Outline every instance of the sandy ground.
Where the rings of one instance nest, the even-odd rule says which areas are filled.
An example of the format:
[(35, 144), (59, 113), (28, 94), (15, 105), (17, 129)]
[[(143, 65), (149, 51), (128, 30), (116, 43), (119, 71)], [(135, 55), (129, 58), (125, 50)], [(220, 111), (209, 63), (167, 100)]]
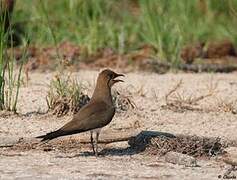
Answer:
[[(152, 130), (174, 134), (195, 135), (209, 137), (219, 137), (225, 140), (237, 140), (237, 116), (234, 111), (237, 110), (237, 80), (236, 73), (228, 74), (170, 74), (161, 75), (148, 73), (130, 73), (124, 78), (125, 82), (113, 87), (123, 96), (129, 97), (136, 107), (125, 112), (118, 112), (112, 122), (108, 126), (104, 128), (104, 131), (117, 130), (132, 130), (137, 131), (148, 130)], [(27, 150), (14, 150), (7, 148), (0, 147), (0, 179), (147, 179), (218, 179), (218, 175), (223, 175), (230, 166), (214, 158), (209, 160), (197, 159), (198, 167), (186, 167), (182, 165), (168, 163), (162, 158), (141, 153), (130, 153), (126, 151), (128, 146), (127, 142), (121, 142), (104, 145), (100, 150), (104, 148), (108, 150), (106, 154), (96, 158), (90, 154), (90, 147), (84, 147), (74, 151), (61, 151), (55, 150), (48, 152), (35, 149)], [(0, 145), (15, 142), (22, 137), (31, 139), (36, 136), (55, 130), (70, 120), (71, 116), (67, 116), (59, 118), (49, 114), (44, 114), (47, 110), (47, 105), (45, 100), (50, 80), (54, 75), (53, 73), (32, 73), (28, 85), (20, 89), (20, 94), (18, 106), (19, 115), (13, 115), (1, 114), (0, 119)], [(170, 100), (185, 100), (192, 99), (207, 95), (211, 92), (211, 95), (191, 105), (191, 110), (177, 110), (164, 108), (167, 104), (165, 97), (170, 91), (182, 79), (182, 85), (175, 93), (170, 96)], [(90, 96), (93, 90), (98, 72), (94, 71), (80, 71), (72, 75), (87, 87), (87, 92)], [(109, 149), (115, 149), (111, 152)], [(235, 174), (237, 177), (237, 170)]]

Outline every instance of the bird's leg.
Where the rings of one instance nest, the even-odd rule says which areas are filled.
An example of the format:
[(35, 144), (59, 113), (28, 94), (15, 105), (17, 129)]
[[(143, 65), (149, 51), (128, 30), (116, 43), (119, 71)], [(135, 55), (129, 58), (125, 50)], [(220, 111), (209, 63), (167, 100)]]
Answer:
[(90, 136), (91, 134), (90, 138), (93, 152), (95, 155), (95, 152), (93, 140), (93, 131), (90, 131)]
[(98, 154), (98, 145), (99, 133), (101, 132), (97, 131), (96, 130), (96, 134), (95, 145), (95, 155), (97, 158)]

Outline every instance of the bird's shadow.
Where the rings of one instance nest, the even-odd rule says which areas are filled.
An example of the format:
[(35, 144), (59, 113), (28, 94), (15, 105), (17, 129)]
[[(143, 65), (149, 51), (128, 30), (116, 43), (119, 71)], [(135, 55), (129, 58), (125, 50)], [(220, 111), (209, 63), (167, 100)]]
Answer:
[[(128, 142), (129, 146), (130, 147), (122, 148), (106, 148), (100, 151), (99, 153), (99, 157), (108, 156), (126, 156), (138, 154), (144, 151), (149, 143), (150, 143), (151, 138), (158, 137), (171, 138), (175, 138), (176, 136), (172, 134), (164, 132), (154, 131), (142, 131), (137, 135), (135, 136), (130, 138)], [(70, 157), (71, 158), (81, 156), (94, 156), (94, 153), (92, 152), (87, 151)]]

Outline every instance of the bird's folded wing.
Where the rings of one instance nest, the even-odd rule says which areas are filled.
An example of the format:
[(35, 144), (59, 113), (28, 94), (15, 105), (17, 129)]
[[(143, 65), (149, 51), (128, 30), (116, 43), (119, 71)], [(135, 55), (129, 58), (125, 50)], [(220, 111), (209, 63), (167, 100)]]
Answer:
[(81, 132), (93, 129), (100, 128), (106, 125), (111, 121), (113, 117), (115, 112), (115, 108), (113, 106), (109, 106), (109, 105), (102, 101), (92, 101), (83, 107), (78, 113), (74, 115), (73, 119), (61, 128), (60, 130), (68, 132), (74, 132), (76, 131)]

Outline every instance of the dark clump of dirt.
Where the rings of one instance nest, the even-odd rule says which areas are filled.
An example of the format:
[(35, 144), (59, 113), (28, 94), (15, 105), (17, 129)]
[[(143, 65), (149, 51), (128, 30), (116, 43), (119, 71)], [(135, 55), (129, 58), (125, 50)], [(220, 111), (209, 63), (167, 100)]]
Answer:
[(205, 58), (219, 58), (227, 56), (235, 56), (237, 55), (236, 50), (233, 43), (231, 41), (227, 40), (222, 40), (224, 41), (216, 41), (208, 43), (207, 49), (205, 53)]
[(129, 141), (129, 143), (131, 147), (136, 149), (139, 151), (144, 151), (149, 154), (162, 156), (171, 151), (180, 153), (188, 155), (195, 157), (210, 157), (218, 155), (224, 154), (224, 150), (227, 146), (227, 144), (221, 143), (220, 138), (210, 138), (194, 136), (186, 136), (182, 135), (178, 136), (174, 136), (170, 134), (164, 133), (152, 132), (146, 133), (148, 132), (142, 132), (137, 136)]
[(183, 47), (182, 51), (181, 49), (181, 53), (180, 55), (182, 59), (185, 63), (189, 64), (193, 63), (193, 60), (194, 62), (195, 58), (198, 58), (203, 57), (204, 53), (203, 49), (205, 45), (205, 43), (197, 42), (199, 43), (189, 44)]
[(191, 72), (226, 72), (224, 73), (232, 72), (237, 70), (237, 51), (235, 47), (234, 43), (227, 39), (222, 40), (206, 42), (201, 42), (191, 43), (186, 45), (181, 49), (180, 56), (182, 60), (183, 63), (182, 63), (178, 65), (180, 70)]
[(181, 50), (181, 51), (180, 55), (185, 64), (191, 64), (195, 62), (196, 58), (200, 58), (203, 59), (204, 62), (208, 60), (206, 59), (212, 59), (212, 64), (214, 64), (216, 60), (220, 65), (219, 61), (222, 61), (222, 64), (226, 64), (226, 57), (236, 57), (237, 55), (237, 53), (234, 45), (230, 40), (224, 39), (226, 40), (217, 41), (205, 42), (200, 42), (188, 44), (184, 46)]

